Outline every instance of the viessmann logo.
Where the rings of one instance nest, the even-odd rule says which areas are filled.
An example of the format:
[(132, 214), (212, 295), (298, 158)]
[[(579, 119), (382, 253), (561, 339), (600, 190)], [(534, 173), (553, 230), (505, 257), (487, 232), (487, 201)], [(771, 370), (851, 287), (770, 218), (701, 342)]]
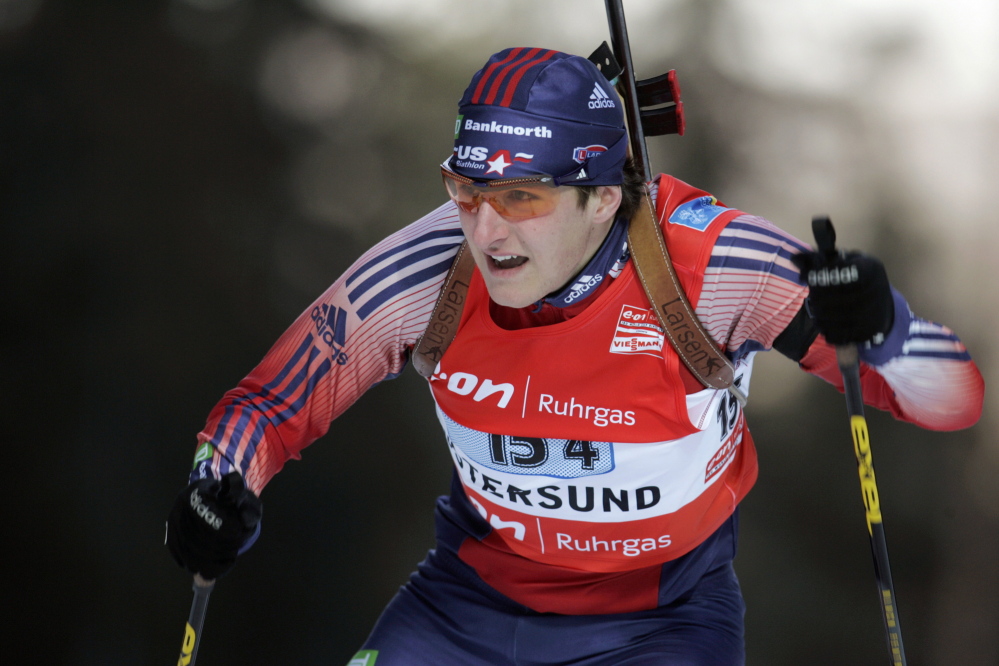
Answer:
[(610, 346), (609, 352), (619, 354), (645, 354), (657, 357), (661, 356), (665, 337), (664, 332), (658, 321), (654, 312), (650, 309), (627, 305), (623, 305)]

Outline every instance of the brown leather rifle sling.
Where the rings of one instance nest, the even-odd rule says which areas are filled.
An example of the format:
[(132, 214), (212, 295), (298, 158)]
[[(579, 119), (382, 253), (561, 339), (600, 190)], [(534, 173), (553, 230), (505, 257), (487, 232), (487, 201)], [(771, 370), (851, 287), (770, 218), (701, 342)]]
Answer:
[(647, 193), (630, 223), (628, 231), (629, 246), (638, 276), (660, 324), (674, 349), (690, 371), (705, 387), (729, 390), (744, 407), (748, 398), (734, 383), (735, 370), (728, 358), (724, 356), (702, 325), (690, 304), (678, 279), (665, 245), (661, 230), (654, 217), (652, 203)]
[[(663, 330), (681, 359), (694, 376), (706, 387), (730, 391), (744, 406), (747, 398), (734, 383), (734, 367), (713, 342), (698, 319), (684, 293), (667, 252), (662, 234), (654, 218), (652, 204), (647, 194), (630, 222), (628, 231), (629, 245), (637, 274)], [(431, 376), (457, 332), (475, 262), (468, 250), (467, 241), (462, 244), (447, 276), (425, 332), (417, 342), (412, 358), (415, 369), (424, 377)]]
[(415, 345), (411, 360), (418, 373), (424, 377), (430, 377), (434, 372), (438, 363), (455, 337), (465, 303), (472, 274), (475, 266), (473, 257), (467, 246), (467, 241), (463, 241), (447, 275), (426, 329)]

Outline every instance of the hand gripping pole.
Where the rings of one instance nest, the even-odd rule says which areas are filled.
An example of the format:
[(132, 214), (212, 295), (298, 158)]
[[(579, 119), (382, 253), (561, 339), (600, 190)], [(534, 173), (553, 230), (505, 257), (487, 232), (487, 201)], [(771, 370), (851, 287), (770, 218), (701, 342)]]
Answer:
[[(869, 434), (864, 413), (864, 404), (860, 379), (858, 350), (856, 345), (844, 345), (836, 347), (838, 364), (844, 380), (844, 389), (861, 487), (874, 563), (875, 574), (888, 646), (890, 662), (893, 666), (906, 666), (906, 662), (898, 617), (880, 505), (873, 464)], [(818, 251), (828, 256), (835, 255), (835, 231), (828, 217), (814, 217), (812, 223), (813, 233), (815, 237)]]

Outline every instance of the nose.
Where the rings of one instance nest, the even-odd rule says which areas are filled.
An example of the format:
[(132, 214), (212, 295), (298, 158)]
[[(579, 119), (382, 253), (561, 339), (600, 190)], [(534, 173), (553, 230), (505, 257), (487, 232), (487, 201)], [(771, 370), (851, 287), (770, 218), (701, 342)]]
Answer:
[(490, 203), (483, 201), (475, 214), (467, 214), (471, 221), (471, 229), (465, 231), (472, 242), (482, 250), (497, 250), (509, 234), (509, 222), (499, 215)]

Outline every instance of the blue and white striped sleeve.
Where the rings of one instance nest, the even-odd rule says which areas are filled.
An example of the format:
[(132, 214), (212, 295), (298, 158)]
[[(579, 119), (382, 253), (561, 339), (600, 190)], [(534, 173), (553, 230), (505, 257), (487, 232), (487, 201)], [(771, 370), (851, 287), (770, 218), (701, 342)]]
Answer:
[(237, 467), (242, 472), (250, 488), (258, 492), (289, 458), (299, 458), (300, 451), (327, 432), (331, 423), (373, 385), (399, 375), (407, 363), (408, 351), (425, 329), (445, 277), (463, 237), (455, 208), (450, 202), (377, 244), (357, 261), (295, 320), (270, 350), (259, 365), (216, 405), (198, 439), (215, 447), (214, 456), (194, 470), (191, 477), (220, 476)]
[[(725, 343), (727, 352), (735, 361), (752, 352), (770, 349), (801, 309), (809, 291), (789, 257), (809, 247), (762, 218), (742, 214), (734, 220), (718, 235), (705, 274), (697, 312), (714, 338)], [(947, 430), (967, 427), (979, 419), (984, 397), (984, 381), (963, 344), (950, 329), (912, 314), (903, 296), (895, 291), (895, 323), (886, 340), (880, 345), (860, 349), (865, 403), (891, 412), (897, 417), (930, 429)], [(835, 349), (819, 334), (799, 363), (802, 368), (841, 388), (842, 380), (835, 358)]]
[(737, 360), (752, 352), (771, 349), (775, 339), (787, 326), (801, 308), (808, 290), (799, 280), (799, 273), (789, 257), (808, 247), (764, 218), (743, 214), (730, 222), (717, 238), (708, 263), (696, 312), (714, 339), (724, 344), (730, 357)]

